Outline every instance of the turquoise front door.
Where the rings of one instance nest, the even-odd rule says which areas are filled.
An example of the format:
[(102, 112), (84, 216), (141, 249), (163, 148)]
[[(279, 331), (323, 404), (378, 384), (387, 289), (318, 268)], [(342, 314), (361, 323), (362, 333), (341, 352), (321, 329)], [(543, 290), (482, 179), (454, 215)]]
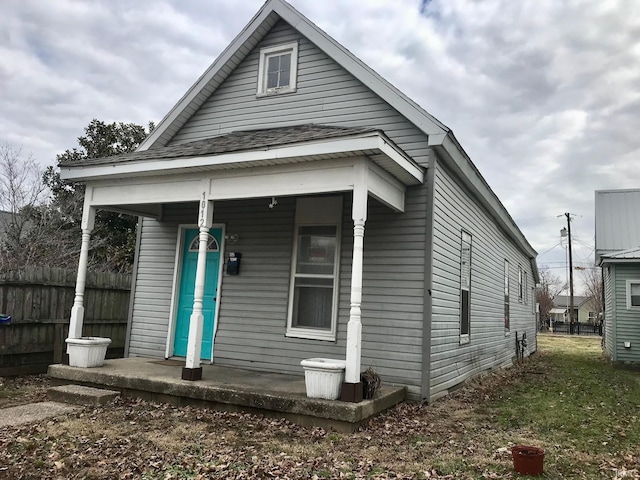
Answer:
[[(199, 243), (198, 229), (184, 229), (183, 234), (183, 240), (182, 263), (174, 340), (174, 356), (186, 356), (190, 319), (193, 307), (196, 271)], [(212, 360), (212, 352), (218, 281), (220, 265), (220, 251), (222, 228), (210, 228), (206, 264), (205, 288), (203, 303), (203, 312), (204, 318), (201, 351), (201, 359)]]

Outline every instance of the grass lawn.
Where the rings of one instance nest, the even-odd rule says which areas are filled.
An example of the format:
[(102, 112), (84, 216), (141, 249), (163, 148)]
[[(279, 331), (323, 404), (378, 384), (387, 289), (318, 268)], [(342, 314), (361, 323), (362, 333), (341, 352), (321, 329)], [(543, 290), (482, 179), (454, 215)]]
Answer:
[(520, 365), (479, 378), (429, 406), (404, 404), (386, 413), (352, 435), (299, 427), (284, 421), (247, 414), (222, 413), (209, 410), (122, 399), (112, 406), (90, 409), (38, 424), (0, 429), (0, 478), (116, 478), (169, 479), (206, 478), (409, 478), (489, 479), (521, 477), (513, 471), (509, 447), (521, 443), (542, 447), (546, 450), (544, 478), (607, 479), (640, 478), (640, 373), (613, 368), (601, 357), (600, 338), (586, 338), (539, 336), (539, 351)]

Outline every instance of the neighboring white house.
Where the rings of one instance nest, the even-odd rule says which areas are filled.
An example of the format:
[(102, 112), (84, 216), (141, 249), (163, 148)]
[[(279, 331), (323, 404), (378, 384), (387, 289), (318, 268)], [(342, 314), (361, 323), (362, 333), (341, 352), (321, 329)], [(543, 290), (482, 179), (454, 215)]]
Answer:
[[(96, 208), (141, 215), (126, 355), (157, 358), (186, 357), (185, 378), (197, 379), (201, 362), (250, 369), (302, 375), (300, 361), (311, 356), (346, 359), (345, 390), (355, 392), (360, 372), (371, 365), (387, 383), (406, 385), (411, 399), (431, 401), (471, 376), (513, 362), (516, 339), (528, 333), (528, 354), (536, 350), (535, 284), (538, 280), (536, 253), (456, 139), (452, 131), (386, 81), (283, 0), (269, 0), (134, 153), (61, 165), (62, 178), (86, 183), (82, 244), (87, 249)], [(82, 288), (80, 284), (72, 322), (73, 336), (81, 333)]]
[[(582, 296), (574, 295), (573, 303), (574, 307), (574, 315), (573, 320), (582, 323), (598, 323), (598, 312), (596, 312), (589, 296)], [(553, 300), (554, 307), (550, 312), (551, 315), (554, 321), (559, 321), (564, 322), (569, 321), (570, 299), (569, 295), (557, 295)]]
[(634, 364), (640, 363), (640, 189), (595, 191), (595, 254), (596, 264), (602, 267), (604, 291), (604, 351), (615, 362)]

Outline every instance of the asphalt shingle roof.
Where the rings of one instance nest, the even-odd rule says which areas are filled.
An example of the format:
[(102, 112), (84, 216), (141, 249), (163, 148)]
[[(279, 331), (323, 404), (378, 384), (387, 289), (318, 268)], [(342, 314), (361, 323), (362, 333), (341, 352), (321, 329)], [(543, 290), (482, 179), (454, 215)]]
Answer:
[(219, 136), (197, 141), (142, 151), (106, 157), (88, 159), (79, 161), (62, 162), (58, 165), (66, 167), (114, 164), (137, 161), (180, 158), (222, 154), (247, 150), (252, 150), (297, 143), (343, 137), (378, 131), (374, 128), (354, 127), (345, 127), (311, 124), (300, 125), (265, 129), (238, 131)]

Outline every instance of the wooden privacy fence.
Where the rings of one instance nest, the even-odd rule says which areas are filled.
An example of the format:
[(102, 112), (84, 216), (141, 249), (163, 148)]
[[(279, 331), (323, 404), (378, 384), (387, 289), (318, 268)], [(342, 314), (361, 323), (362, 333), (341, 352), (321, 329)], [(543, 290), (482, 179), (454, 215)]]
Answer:
[[(30, 267), (0, 275), (0, 312), (11, 316), (11, 324), (0, 324), (0, 376), (46, 372), (48, 365), (67, 361), (65, 340), (68, 334), (70, 313), (75, 293), (76, 270), (41, 267)], [(83, 336), (109, 337), (113, 340), (107, 353), (108, 358), (122, 357), (124, 352), (130, 292), (131, 275), (88, 272), (84, 301), (85, 313)]]

